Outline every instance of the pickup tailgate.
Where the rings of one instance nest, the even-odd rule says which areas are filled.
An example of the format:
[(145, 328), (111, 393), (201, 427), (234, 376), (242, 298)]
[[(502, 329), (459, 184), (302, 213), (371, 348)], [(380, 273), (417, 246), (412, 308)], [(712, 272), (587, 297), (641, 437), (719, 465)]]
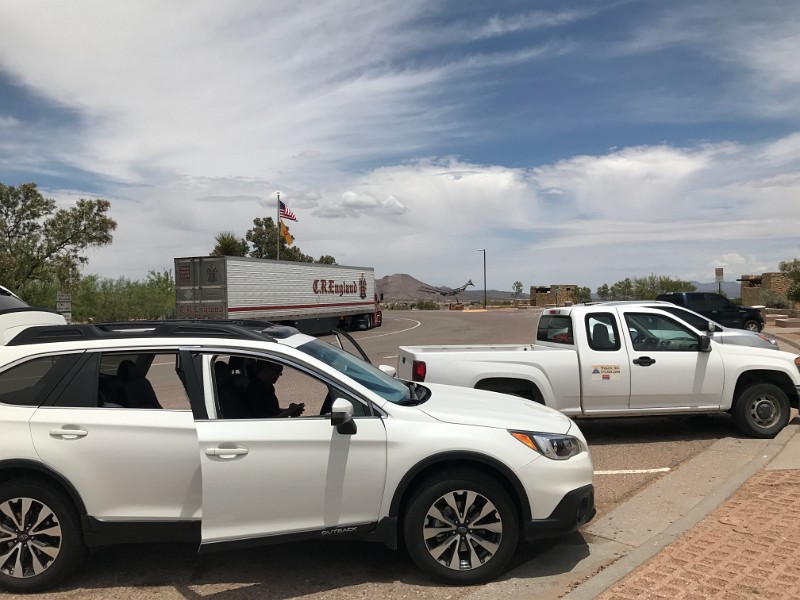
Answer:
[(414, 362), (434, 360), (437, 364), (451, 359), (458, 360), (465, 354), (503, 352), (524, 352), (533, 351), (534, 346), (527, 344), (475, 344), (471, 345), (433, 345), (399, 346), (397, 377), (404, 380), (418, 380), (413, 377)]

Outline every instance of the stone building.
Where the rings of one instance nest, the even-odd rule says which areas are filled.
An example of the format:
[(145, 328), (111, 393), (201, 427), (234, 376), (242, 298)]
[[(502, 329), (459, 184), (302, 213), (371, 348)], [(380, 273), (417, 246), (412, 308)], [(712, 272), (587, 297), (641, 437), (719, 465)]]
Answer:
[[(743, 275), (739, 281), (741, 282), (741, 301), (743, 306), (763, 305), (761, 293), (767, 290), (786, 298), (791, 285), (791, 280), (781, 272), (769, 272), (758, 275)], [(794, 303), (793, 310), (800, 310), (800, 303)]]
[(568, 285), (558, 284), (560, 285), (540, 286), (531, 286), (530, 291), (530, 305), (539, 307), (552, 306), (562, 306), (574, 304), (576, 302), (578, 285)]

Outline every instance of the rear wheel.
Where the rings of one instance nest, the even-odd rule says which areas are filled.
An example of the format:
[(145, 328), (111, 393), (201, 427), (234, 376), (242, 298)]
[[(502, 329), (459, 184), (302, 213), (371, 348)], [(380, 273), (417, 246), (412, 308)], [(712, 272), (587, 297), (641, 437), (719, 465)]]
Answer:
[(789, 420), (790, 412), (790, 405), (786, 394), (778, 387), (772, 384), (761, 383), (752, 385), (744, 390), (736, 400), (733, 409), (733, 417), (738, 428), (743, 432), (751, 436), (759, 438), (772, 438), (783, 429)]
[(754, 320), (747, 320), (743, 325), (743, 329), (754, 332), (758, 333), (761, 329), (759, 323)]
[(429, 478), (420, 487), (406, 510), (403, 529), (407, 549), (414, 562), (428, 575), (446, 583), (462, 585), (486, 582), (499, 576), (515, 552), (519, 536), (519, 519), (509, 495), (497, 481), (477, 471), (464, 470), (451, 473), (447, 479)]
[(39, 481), (28, 479), (19, 479), (4, 483), (0, 492), (0, 587), (13, 592), (36, 592), (55, 586), (76, 568), (83, 555), (78, 518), (69, 500), (62, 494)]

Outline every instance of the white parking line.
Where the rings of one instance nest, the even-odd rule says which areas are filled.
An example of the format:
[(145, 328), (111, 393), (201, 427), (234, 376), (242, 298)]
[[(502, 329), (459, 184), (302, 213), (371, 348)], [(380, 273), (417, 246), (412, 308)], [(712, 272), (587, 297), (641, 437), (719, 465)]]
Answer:
[(396, 317), (396, 318), (392, 317), (396, 320), (404, 320), (411, 321), (416, 324), (406, 329), (401, 330), (397, 331), (380, 334), (372, 335), (360, 336), (354, 339), (358, 341), (363, 339), (367, 339), (387, 336), (401, 333), (412, 330), (420, 326), (421, 326), (421, 322), (412, 319)]
[(617, 470), (595, 471), (594, 472), (595, 475), (607, 475), (630, 474), (642, 474), (651, 473), (668, 472), (671, 470), (668, 466), (663, 468), (647, 469)]

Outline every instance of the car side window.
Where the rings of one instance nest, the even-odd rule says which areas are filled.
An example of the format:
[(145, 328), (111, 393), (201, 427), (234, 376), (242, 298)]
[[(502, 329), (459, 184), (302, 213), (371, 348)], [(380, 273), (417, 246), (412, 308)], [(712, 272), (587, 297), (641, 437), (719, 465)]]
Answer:
[(0, 403), (24, 406), (40, 406), (80, 358), (80, 353), (71, 354), (44, 356), (32, 359), (16, 365), (0, 373)]
[(324, 416), (329, 413), (334, 397), (346, 397), (354, 407), (354, 416), (366, 416), (370, 414), (369, 406), (317, 376), (285, 362), (249, 355), (221, 354), (211, 356), (211, 373), (216, 411), (219, 418), (230, 419), (275, 418), (281, 417), (296, 418), (307, 418)]
[(548, 315), (542, 314), (537, 327), (537, 340), (565, 344), (574, 344), (572, 324), (571, 319), (569, 315)]
[(639, 351), (698, 351), (700, 347), (698, 336), (685, 325), (666, 316), (651, 314), (627, 313), (625, 316), (627, 324), (630, 330), (634, 350)]
[(686, 301), (685, 306), (691, 310), (698, 311), (704, 311), (708, 309), (706, 303), (704, 294), (691, 294), (687, 293), (685, 297)]
[(179, 375), (178, 353), (157, 353), (153, 352), (131, 353), (111, 353), (91, 352), (80, 366), (78, 371), (56, 400), (55, 405), (63, 407), (88, 407), (113, 408), (190, 410), (188, 395)]
[(730, 303), (725, 297), (714, 294), (705, 294), (707, 307), (708, 310), (724, 310), (729, 309)]
[(619, 350), (621, 346), (615, 319), (613, 315), (609, 313), (595, 313), (586, 316), (586, 326), (587, 340), (591, 349), (598, 351), (612, 351)]

